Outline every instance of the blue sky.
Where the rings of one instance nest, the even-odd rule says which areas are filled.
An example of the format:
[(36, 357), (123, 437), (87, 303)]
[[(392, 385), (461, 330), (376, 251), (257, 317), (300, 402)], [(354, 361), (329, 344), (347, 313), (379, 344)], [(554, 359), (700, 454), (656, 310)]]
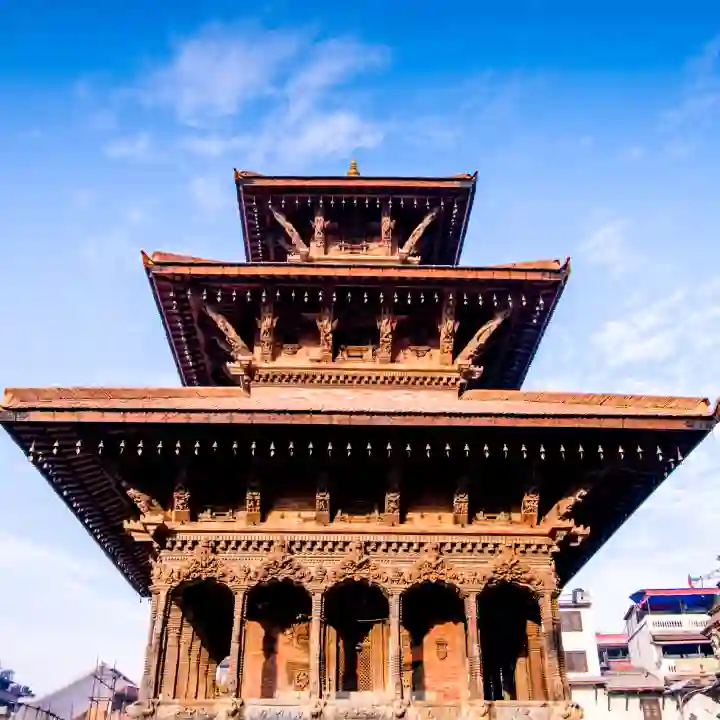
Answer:
[[(579, 15), (576, 4), (514, 3), (512, 12), (483, 3), (376, 2), (346, 3), (267, 1), (243, 16), (240, 3), (100, 2), (4, 1), (0, 5), (0, 286), (3, 290), (0, 385), (177, 385), (175, 371), (140, 263), (139, 249), (177, 251), (233, 260), (243, 256), (232, 175), (233, 166), (269, 173), (343, 173), (354, 154), (364, 174), (450, 174), (479, 170), (479, 187), (463, 261), (474, 265), (572, 255), (574, 273), (526, 385), (530, 388), (719, 395), (720, 307), (720, 204), (720, 9), (686, 2), (674, 12), (640, 1), (631, 12), (614, 2), (603, 3), (604, 14)], [(100, 657), (139, 677), (148, 611), (7, 437), (0, 436), (0, 574), (13, 591), (0, 593), (0, 656), (41, 693), (86, 671)], [(599, 628), (618, 631), (629, 593), (642, 586), (672, 586), (714, 566), (720, 497), (713, 484), (720, 451), (712, 436), (575, 579), (596, 598)]]

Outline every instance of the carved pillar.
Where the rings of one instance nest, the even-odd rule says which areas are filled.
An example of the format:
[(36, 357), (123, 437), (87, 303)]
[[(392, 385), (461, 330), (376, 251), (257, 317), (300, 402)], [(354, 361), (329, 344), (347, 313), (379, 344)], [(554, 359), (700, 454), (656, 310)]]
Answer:
[(562, 638), (561, 622), (559, 604), (559, 590), (552, 593), (552, 599), (551, 603), (552, 609), (553, 626), (558, 657), (558, 663), (563, 693), (563, 699), (567, 700), (571, 699), (571, 692), (565, 665), (565, 656)]
[(528, 651), (528, 657), (530, 684), (530, 700), (547, 700), (544, 686), (543, 663), (542, 657), (543, 657), (542, 647), (543, 641), (539, 624), (529, 619), (527, 625)]
[(391, 692), (395, 699), (401, 699), (402, 695), (402, 678), (401, 674), (402, 668), (401, 645), (401, 592), (394, 588), (391, 592), (389, 600), (389, 622), (390, 628), (388, 662), (388, 678)]
[(320, 696), (322, 691), (321, 682), (321, 671), (322, 669), (321, 656), (323, 652), (322, 641), (323, 591), (318, 589), (312, 590), (312, 607), (310, 637), (310, 696), (316, 698)]
[(154, 589), (151, 604), (151, 628), (144, 668), (144, 679), (142, 691), (146, 699), (155, 697), (159, 684), (159, 678), (162, 653), (162, 641), (164, 628), (168, 612), (169, 588)]
[(173, 603), (168, 614), (166, 640), (166, 652), (162, 675), (158, 686), (165, 697), (176, 697), (176, 682), (178, 667), (179, 649), (182, 620), (182, 613), (180, 608), (177, 604)]
[(242, 686), (242, 671), (243, 667), (242, 658), (244, 651), (244, 627), (246, 604), (246, 590), (241, 588), (235, 590), (234, 597), (234, 614), (227, 682), (227, 690), (231, 697), (239, 697)]
[(455, 335), (458, 323), (455, 319), (455, 297), (453, 292), (446, 293), (443, 303), (439, 327), (439, 357), (441, 365), (452, 365), (453, 361), (453, 354)]
[(400, 474), (398, 469), (395, 468), (390, 471), (388, 478), (388, 486), (385, 495), (384, 520), (388, 525), (396, 525), (400, 523)]
[(260, 484), (258, 478), (253, 474), (249, 477), (246, 492), (246, 523), (249, 525), (258, 525), (261, 521), (261, 497)]
[(211, 699), (215, 697), (216, 691), (216, 685), (217, 669), (218, 665), (217, 661), (212, 658), (210, 658), (208, 665), (206, 677), (206, 691), (205, 698)]
[(193, 636), (193, 629), (190, 621), (189, 614), (182, 617), (182, 624), (179, 643), (178, 660), (176, 663), (176, 677), (174, 685), (167, 693), (171, 697), (184, 698), (187, 690), (190, 658), (191, 645)]
[(469, 694), (471, 699), (481, 698), (483, 694), (482, 668), (480, 640), (478, 629), (477, 609), (478, 605), (478, 591), (469, 591), (464, 597), (467, 633), (467, 652), (469, 672)]
[(198, 691), (199, 668), (201, 645), (201, 641), (197, 632), (193, 632), (190, 648), (187, 689), (185, 695), (186, 699), (196, 699)]
[(203, 699), (207, 697), (207, 682), (208, 670), (210, 663), (210, 657), (207, 649), (201, 641), (198, 660), (198, 670), (197, 699)]
[(553, 610), (553, 599), (551, 591), (544, 591), (539, 598), (545, 661), (545, 676), (547, 684), (547, 696), (549, 700), (562, 700), (570, 698), (566, 692), (566, 684), (563, 679), (563, 674), (559, 655), (561, 648), (559, 622), (556, 626)]

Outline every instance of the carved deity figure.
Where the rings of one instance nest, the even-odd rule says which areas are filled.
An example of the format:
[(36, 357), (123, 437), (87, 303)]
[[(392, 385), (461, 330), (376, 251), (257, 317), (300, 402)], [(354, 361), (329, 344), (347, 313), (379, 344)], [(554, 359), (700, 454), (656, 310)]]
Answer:
[(324, 249), (325, 247), (325, 232), (331, 221), (326, 221), (322, 213), (317, 213), (312, 221), (313, 235), (313, 244), (319, 248)]
[(392, 243), (392, 233), (397, 222), (391, 218), (389, 209), (383, 211), (383, 214), (381, 220), (381, 242), (384, 246), (391, 247)]
[(455, 306), (454, 301), (451, 297), (447, 297), (444, 303), (439, 328), (440, 335), (439, 342), (440, 357), (443, 364), (448, 364), (452, 363), (452, 356), (456, 331), (459, 324), (455, 319)]
[(189, 511), (190, 493), (183, 484), (177, 484), (173, 493), (173, 510), (178, 511)]
[(260, 318), (257, 318), (256, 322), (259, 329), (260, 339), (260, 344), (262, 359), (266, 361), (272, 360), (274, 344), (274, 329), (277, 323), (278, 318), (274, 316), (272, 303), (266, 302), (261, 305), (261, 313)]
[(337, 326), (337, 319), (333, 319), (332, 309), (326, 306), (317, 317), (316, 322), (320, 335), (320, 347), (323, 358), (327, 360), (332, 358), (333, 344), (333, 332)]
[(393, 333), (397, 324), (397, 321), (388, 310), (384, 310), (380, 318), (377, 323), (379, 330), (379, 343), (378, 352), (380, 356), (389, 359), (392, 349)]

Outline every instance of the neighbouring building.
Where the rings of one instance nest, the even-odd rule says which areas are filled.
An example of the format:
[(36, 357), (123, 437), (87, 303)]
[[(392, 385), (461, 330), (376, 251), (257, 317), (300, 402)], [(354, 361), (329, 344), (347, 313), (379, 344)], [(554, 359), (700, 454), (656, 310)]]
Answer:
[(138, 686), (121, 672), (105, 663), (99, 663), (94, 670), (85, 674), (66, 686), (42, 697), (33, 699), (23, 704), (16, 713), (15, 720), (125, 720), (127, 708), (138, 700)]
[(8, 668), (0, 668), (0, 717), (7, 717), (15, 712), (21, 703), (26, 702), (34, 696), (29, 686), (18, 683), (15, 679), (15, 672)]
[(683, 676), (714, 676), (720, 669), (720, 661), (714, 656), (710, 640), (702, 634), (709, 622), (711, 610), (720, 596), (720, 588), (684, 588), (680, 589), (642, 589), (631, 595), (632, 604), (625, 616), (626, 630), (630, 655), (633, 664), (666, 680), (679, 679)]
[[(720, 715), (714, 658), (708, 658), (709, 643), (698, 642), (698, 627), (707, 623), (706, 609), (712, 606), (716, 590), (697, 591), (684, 589), (662, 590), (640, 590), (631, 596), (633, 603), (625, 617), (628, 633), (596, 633), (591, 598), (585, 591), (575, 590), (570, 595), (561, 597), (561, 622), (566, 663), (573, 698), (583, 709), (587, 718), (599, 720), (611, 713), (614, 718), (620, 713), (633, 720), (713, 720)], [(575, 662), (575, 673), (568, 671)], [(591, 657), (597, 658), (597, 664), (590, 661)], [(659, 622), (653, 629), (652, 620)]]
[(560, 589), (717, 424), (720, 413), (707, 399), (520, 391), (569, 276), (569, 262), (546, 260), (482, 267), (458, 265), (477, 183), (475, 174), (436, 178), (361, 177), (354, 162), (343, 177), (269, 177), (241, 171), (235, 177), (247, 262), (224, 262), (165, 253), (143, 254), (145, 270), (184, 387), (168, 389), (55, 388), (6, 390), (0, 417), (2, 424), (141, 596), (151, 597), (150, 626), (137, 716), (149, 719), (230, 716), (259, 719), (483, 718), (571, 719), (580, 713), (571, 698), (571, 678), (600, 670), (597, 658), (580, 662), (581, 645), (568, 640), (572, 668), (567, 668), (561, 635)]

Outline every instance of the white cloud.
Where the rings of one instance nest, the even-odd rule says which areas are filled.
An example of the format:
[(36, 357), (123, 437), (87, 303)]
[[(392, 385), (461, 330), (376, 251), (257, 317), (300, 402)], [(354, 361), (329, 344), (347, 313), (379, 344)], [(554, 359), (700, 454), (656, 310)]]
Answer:
[(277, 161), (287, 165), (336, 156), (346, 156), (361, 147), (374, 147), (383, 140), (384, 132), (378, 123), (365, 117), (346, 87), (357, 75), (383, 66), (389, 54), (385, 47), (362, 44), (350, 38), (315, 39), (307, 34), (270, 31), (233, 25), (216, 24), (176, 44), (174, 53), (167, 63), (154, 69), (141, 84), (140, 98), (150, 105), (169, 107), (181, 123), (199, 129), (195, 134), (185, 135), (177, 142), (180, 148), (192, 154), (212, 158), (237, 153), (237, 165), (270, 165)]
[(300, 40), (294, 34), (215, 24), (206, 27), (195, 37), (183, 40), (176, 44), (175, 52), (169, 63), (152, 72), (143, 85), (142, 96), (149, 105), (162, 105), (172, 108), (180, 121), (192, 125), (202, 124), (215, 119), (236, 115), (248, 102), (272, 93), (276, 78), (285, 62), (297, 52)]
[(107, 144), (103, 147), (103, 152), (108, 158), (115, 159), (143, 159), (147, 157), (149, 152), (151, 143), (150, 136), (146, 133), (142, 132), (135, 135), (127, 137), (119, 138)]
[(720, 353), (720, 282), (716, 276), (690, 287), (680, 288), (653, 301), (641, 301), (634, 307), (629, 308), (621, 317), (607, 321), (592, 337), (592, 342), (600, 354), (600, 358), (609, 368), (631, 370), (636, 365), (643, 363), (643, 372), (656, 383), (666, 381), (670, 372), (676, 393), (686, 388), (709, 386), (717, 377), (708, 364), (708, 359)]
[(605, 224), (593, 233), (581, 244), (580, 249), (581, 253), (588, 262), (600, 267), (609, 272), (614, 276), (618, 276), (628, 271), (631, 265), (635, 264), (637, 260), (635, 253), (630, 250), (627, 240), (628, 221), (620, 217)]

